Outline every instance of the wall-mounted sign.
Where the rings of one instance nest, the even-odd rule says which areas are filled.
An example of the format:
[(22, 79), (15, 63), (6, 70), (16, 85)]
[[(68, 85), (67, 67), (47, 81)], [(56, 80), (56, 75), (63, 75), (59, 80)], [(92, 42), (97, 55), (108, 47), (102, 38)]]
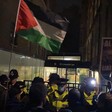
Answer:
[(101, 57), (100, 68), (101, 74), (105, 79), (110, 80), (112, 81), (112, 37), (110, 38), (102, 38), (102, 44), (101, 53)]
[(52, 67), (65, 68), (90, 68), (91, 66), (91, 62), (85, 62), (79, 61), (75, 61), (61, 60), (45, 60), (45, 65), (44, 66), (48, 67)]

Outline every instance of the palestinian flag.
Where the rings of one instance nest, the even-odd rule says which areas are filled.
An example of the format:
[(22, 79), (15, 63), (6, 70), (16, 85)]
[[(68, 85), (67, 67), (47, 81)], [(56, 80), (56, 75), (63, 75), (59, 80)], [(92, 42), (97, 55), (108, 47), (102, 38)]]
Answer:
[[(32, 42), (37, 43), (41, 46), (45, 48), (45, 49), (50, 51), (54, 53), (58, 53), (59, 50), (62, 42), (62, 38), (60, 38), (58, 33), (56, 34), (57, 33), (52, 34), (55, 36), (47, 35), (45, 34), (41, 27), (39, 23), (33, 15), (33, 14), (27, 5), (24, 1), (25, 0), (20, 0), (20, 4), (19, 11), (17, 17), (17, 21), (16, 30), (17, 34), (26, 39)], [(51, 28), (53, 28), (52, 25)]]

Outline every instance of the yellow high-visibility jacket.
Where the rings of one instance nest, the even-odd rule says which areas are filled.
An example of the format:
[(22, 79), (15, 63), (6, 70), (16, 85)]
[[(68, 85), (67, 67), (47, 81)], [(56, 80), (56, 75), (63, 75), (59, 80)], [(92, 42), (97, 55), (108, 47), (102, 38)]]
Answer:
[(96, 92), (94, 91), (92, 91), (90, 95), (89, 95), (84, 92), (84, 94), (85, 100), (90, 104), (88, 105), (92, 105), (93, 96), (94, 96)]
[(68, 93), (68, 91), (65, 91), (61, 94), (58, 93), (58, 86), (54, 85), (50, 87), (48, 93), (47, 97), (46, 97), (48, 102), (54, 107), (58, 110), (63, 107), (69, 106), (68, 105), (67, 99)]
[(59, 94), (56, 90), (54, 94), (55, 94), (55, 100), (52, 102), (53, 106), (57, 108), (58, 111), (61, 107), (62, 108), (69, 106), (68, 105), (67, 97), (68, 95), (68, 91), (65, 91), (61, 94)]

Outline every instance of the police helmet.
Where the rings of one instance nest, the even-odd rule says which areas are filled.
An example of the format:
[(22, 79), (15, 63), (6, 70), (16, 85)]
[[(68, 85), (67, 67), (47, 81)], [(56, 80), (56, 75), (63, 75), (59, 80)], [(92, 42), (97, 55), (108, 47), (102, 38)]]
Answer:
[(15, 79), (19, 77), (18, 72), (16, 69), (12, 69), (11, 71), (10, 69), (9, 76), (10, 80), (11, 80)]
[(88, 77), (84, 79), (83, 84), (84, 85), (86, 89), (91, 90), (91, 91), (95, 89), (93, 88), (96, 87), (96, 79), (92, 77)]

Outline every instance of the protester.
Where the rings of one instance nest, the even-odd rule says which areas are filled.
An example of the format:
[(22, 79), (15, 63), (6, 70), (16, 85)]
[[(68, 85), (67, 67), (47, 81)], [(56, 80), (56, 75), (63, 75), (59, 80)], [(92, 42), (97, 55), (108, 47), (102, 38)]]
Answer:
[(39, 77), (35, 77), (32, 82), (32, 86), (34, 84), (40, 83), (44, 84), (44, 82), (43, 78)]
[(97, 102), (97, 108), (96, 112), (112, 112), (112, 95), (109, 93), (102, 93), (98, 95)]
[(68, 97), (68, 105), (70, 106), (66, 107), (71, 110), (73, 112), (88, 112), (87, 108), (83, 105), (82, 106), (81, 99), (81, 95), (79, 90), (75, 89), (71, 89), (69, 92)]
[(6, 109), (7, 109), (6, 112), (22, 112), (23, 108), (24, 108), (24, 104), (22, 103), (21, 102), (21, 93), (22, 93), (20, 88), (17, 86), (16, 85), (12, 86), (9, 90), (9, 97), (8, 97)]
[(47, 89), (45, 85), (40, 83), (36, 84), (35, 84), (30, 87), (29, 96), (29, 104), (26, 108), (26, 111), (24, 112), (47, 112), (47, 110), (42, 106), (44, 105), (46, 101)]
[(5, 112), (5, 107), (7, 96), (8, 89), (7, 88), (8, 83), (8, 79), (7, 75), (3, 74), (0, 76), (0, 112)]

